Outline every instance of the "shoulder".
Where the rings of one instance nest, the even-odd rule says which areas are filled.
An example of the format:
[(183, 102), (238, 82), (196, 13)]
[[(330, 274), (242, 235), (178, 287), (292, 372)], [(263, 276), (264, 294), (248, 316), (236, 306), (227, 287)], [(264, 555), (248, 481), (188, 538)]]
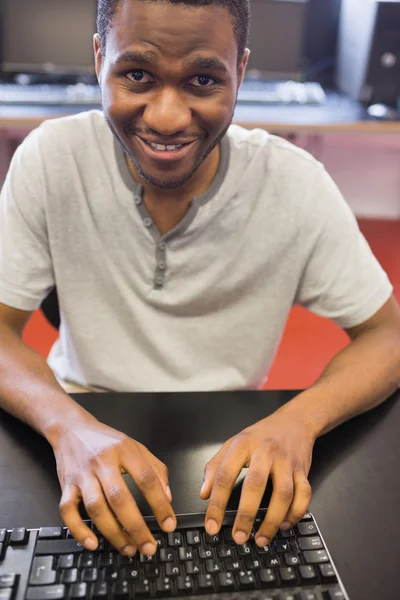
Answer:
[(57, 144), (59, 150), (68, 145), (72, 145), (75, 143), (87, 145), (95, 138), (108, 137), (113, 136), (110, 132), (102, 112), (98, 110), (91, 110), (69, 116), (48, 120), (43, 123), (33, 132), (28, 136), (43, 144)]
[(237, 155), (240, 160), (249, 159), (253, 159), (256, 163), (258, 167), (264, 167), (265, 174), (270, 178), (275, 175), (282, 180), (281, 176), (284, 175), (283, 180), (291, 174), (302, 174), (302, 178), (307, 177), (313, 177), (322, 167), (321, 163), (313, 157), (310, 153), (287, 140), (279, 136), (270, 133), (260, 128), (247, 129), (236, 124), (232, 124), (228, 130), (228, 135), (233, 156)]

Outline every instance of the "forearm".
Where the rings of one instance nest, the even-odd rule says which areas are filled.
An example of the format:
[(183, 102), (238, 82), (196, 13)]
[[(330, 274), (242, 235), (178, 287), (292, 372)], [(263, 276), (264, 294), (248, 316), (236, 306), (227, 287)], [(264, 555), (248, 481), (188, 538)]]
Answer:
[(349, 419), (373, 408), (385, 400), (398, 389), (400, 382), (400, 336), (394, 331), (373, 329), (360, 335), (331, 360), (316, 383), (296, 397), (282, 408), (303, 416), (316, 438), (328, 432)]
[(0, 325), (0, 407), (31, 426), (48, 439), (50, 443), (54, 442), (62, 428), (78, 419), (90, 418), (90, 415), (67, 395), (58, 383), (51, 370), (43, 358), (23, 343), (17, 333), (5, 325)]

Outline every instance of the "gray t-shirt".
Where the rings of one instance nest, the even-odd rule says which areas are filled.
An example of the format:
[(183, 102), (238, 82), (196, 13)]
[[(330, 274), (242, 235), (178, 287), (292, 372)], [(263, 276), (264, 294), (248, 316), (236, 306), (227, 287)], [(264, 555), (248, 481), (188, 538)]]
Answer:
[(58, 288), (61, 311), (60, 336), (49, 356), (49, 363), (58, 378), (101, 390), (136, 391), (220, 390), (261, 387), (271, 365), (292, 306), (298, 303), (348, 329), (370, 318), (389, 298), (393, 289), (358, 228), (352, 212), (323, 166), (306, 152), (260, 129), (248, 130), (232, 124), (222, 142), (220, 167), (208, 191), (193, 200), (187, 214), (176, 228), (162, 238), (144, 206), (141, 187), (132, 178), (123, 153), (98, 110), (47, 122), (29, 135), (15, 154), (0, 199), (0, 302), (25, 311), (36, 309), (54, 285)]

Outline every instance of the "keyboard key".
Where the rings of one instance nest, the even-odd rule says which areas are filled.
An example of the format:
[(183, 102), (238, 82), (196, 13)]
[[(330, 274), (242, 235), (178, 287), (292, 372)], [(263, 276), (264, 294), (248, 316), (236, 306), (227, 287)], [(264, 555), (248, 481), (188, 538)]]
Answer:
[(233, 539), (232, 530), (234, 530), (230, 527), (223, 527), (223, 529), (224, 537), (226, 542), (231, 542), (235, 541)]
[(111, 552), (103, 554), (100, 554), (99, 567), (112, 567), (114, 564), (114, 559), (115, 555)]
[(326, 599), (329, 600), (344, 600), (345, 598), (344, 594), (340, 588), (339, 586), (329, 589), (326, 593)]
[(182, 534), (179, 532), (176, 532), (172, 533), (168, 533), (168, 546), (171, 547), (179, 547), (183, 545)]
[(0, 545), (0, 561), (4, 560), (6, 551), (6, 546), (5, 542), (1, 542)]
[(319, 549), (323, 548), (323, 546), (321, 538), (317, 536), (313, 536), (315, 537), (301, 537), (297, 539), (298, 543), (301, 550), (306, 550)]
[(278, 557), (268, 556), (268, 555), (264, 557), (264, 565), (268, 568), (278, 567), (281, 566), (281, 562), (279, 558)]
[(200, 534), (198, 530), (193, 530), (195, 531), (189, 531), (186, 533), (187, 543), (190, 545), (199, 545), (201, 542)]
[(313, 521), (311, 521), (306, 522), (299, 522), (297, 526), (300, 537), (301, 536), (315, 535), (319, 533), (318, 532), (316, 525)]
[(167, 563), (165, 568), (166, 576), (171, 577), (175, 577), (181, 575), (181, 566), (175, 563)]
[(274, 545), (274, 549), (276, 553), (283, 554), (289, 552), (291, 548), (290, 545), (289, 541), (279, 540), (275, 540)]
[(70, 591), (70, 598), (74, 600), (76, 600), (85, 599), (87, 592), (87, 584), (85, 583), (76, 583), (71, 586)]
[(217, 547), (217, 551), (218, 557), (223, 558), (229, 558), (233, 557), (234, 553), (233, 548), (232, 546), (222, 545), (221, 545)]
[(287, 566), (295, 566), (300, 564), (300, 558), (297, 554), (293, 553), (287, 553), (284, 555), (284, 559)]
[(235, 587), (235, 582), (232, 573), (219, 573), (217, 579), (218, 582), (220, 587), (223, 591), (236, 588)]
[(161, 549), (160, 552), (160, 558), (161, 562), (173, 562), (174, 560), (174, 554), (173, 550), (167, 549)]
[(64, 600), (66, 597), (66, 590), (65, 585), (61, 584), (57, 585), (47, 586), (33, 587), (29, 587), (26, 596), (26, 600)]
[(69, 569), (73, 567), (74, 567), (74, 562), (75, 558), (73, 554), (70, 554), (66, 555), (60, 556), (59, 561), (58, 559), (57, 569), (61, 570), (62, 569)]
[(120, 581), (122, 582), (117, 582), (114, 586), (112, 592), (112, 596), (113, 600), (129, 600), (130, 595), (129, 592), (129, 587), (128, 582), (124, 581)]
[(254, 574), (250, 571), (246, 571), (248, 572), (241, 571), (239, 574), (239, 585), (241, 590), (255, 589), (256, 584)]
[(193, 591), (194, 587), (194, 583), (192, 578), (187, 576), (179, 576), (177, 580), (177, 585), (178, 591), (186, 593), (190, 593)]
[(311, 565), (302, 565), (299, 567), (299, 571), (301, 579), (304, 583), (311, 583), (317, 581), (317, 575), (315, 570), (313, 566)]
[(38, 555), (71, 554), (75, 554), (82, 553), (84, 549), (77, 541), (72, 538), (67, 539), (53, 540), (39, 540), (36, 545), (35, 554)]
[(279, 569), (279, 574), (281, 578), (282, 582), (287, 583), (294, 584), (292, 583), (296, 582), (297, 578), (295, 570), (291, 567), (283, 567)]
[(304, 551), (303, 555), (307, 563), (312, 564), (327, 562), (329, 561), (329, 558), (325, 550), (313, 550), (311, 551)]
[(6, 537), (7, 531), (6, 529), (0, 529), (0, 543), (5, 541)]
[(200, 559), (208, 559), (213, 558), (213, 551), (211, 547), (209, 546), (202, 546), (198, 548), (198, 550)]
[(173, 590), (172, 581), (167, 577), (162, 579), (157, 580), (156, 585), (156, 592), (157, 596), (165, 597), (172, 594)]
[(289, 528), (288, 530), (280, 530), (280, 537), (282, 537), (284, 539), (294, 538), (295, 536), (295, 532), (293, 528)]
[(134, 588), (135, 590), (135, 598), (150, 598), (151, 596), (151, 587), (147, 579), (142, 582), (136, 583)]
[(252, 547), (247, 543), (236, 546), (239, 556), (246, 556), (251, 555), (253, 554)]
[(259, 575), (262, 588), (263, 587), (270, 585), (275, 585), (276, 581), (276, 576), (273, 570), (274, 569), (264, 569), (266, 568), (259, 570)]
[(205, 563), (207, 573), (217, 573), (221, 571), (221, 565), (218, 560), (208, 559)]
[(256, 546), (255, 549), (256, 547), (256, 552), (261, 555), (262, 554), (267, 554), (272, 552), (271, 547), (268, 545), (262, 547)]
[(190, 561), (185, 563), (185, 570), (187, 575), (191, 575), (193, 574), (195, 575), (201, 572), (201, 569), (199, 564), (192, 562), (194, 561)]
[(78, 580), (78, 569), (74, 568), (72, 569), (63, 570), (61, 574), (60, 582), (64, 584), (69, 584), (76, 583)]
[(54, 561), (52, 556), (44, 556), (33, 559), (31, 574), (29, 582), (30, 585), (48, 585), (56, 583), (56, 572), (53, 568), (53, 563)]
[(198, 577), (198, 583), (199, 589), (205, 591), (205, 590), (210, 591), (214, 590), (214, 581), (212, 575), (208, 574), (203, 574)]
[(141, 553), (140, 554), (140, 563), (142, 564), (146, 564), (155, 563), (156, 560), (156, 556), (154, 555), (145, 555)]
[(92, 583), (96, 582), (99, 578), (99, 573), (98, 569), (94, 568), (86, 568), (82, 570), (82, 581), (88, 583)]
[(281, 592), (277, 598), (277, 600), (297, 600), (296, 596), (291, 592)]
[(306, 521), (313, 520), (313, 518), (311, 514), (311, 513), (308, 512), (306, 513), (305, 514), (301, 520), (301, 522)]
[(17, 581), (17, 577), (16, 574), (12, 573), (13, 574), (0, 574), (0, 589), (10, 588), (14, 587)]
[(240, 571), (242, 568), (241, 562), (238, 560), (230, 558), (229, 558), (225, 560), (225, 563), (227, 571)]
[(79, 558), (78, 562), (78, 566), (81, 568), (87, 568), (87, 567), (91, 568), (95, 566), (95, 557), (94, 553), (88, 552), (84, 552)]
[(323, 564), (319, 565), (319, 569), (322, 579), (324, 582), (329, 581), (336, 581), (336, 575), (331, 563), (325, 563), (327, 564)]
[(144, 568), (144, 572), (145, 578), (151, 579), (155, 579), (159, 577), (160, 575), (160, 567), (154, 564), (155, 565), (145, 565)]
[(139, 579), (139, 569), (134, 567), (128, 568), (130, 567), (125, 567), (122, 574), (123, 578), (130, 581), (135, 581)]
[(248, 556), (246, 556), (244, 560), (245, 568), (249, 570), (254, 571), (260, 569), (262, 565), (259, 558), (255, 558)]
[(62, 527), (41, 527), (39, 533), (38, 539), (61, 539), (62, 535)]
[(107, 600), (109, 587), (107, 583), (105, 582), (97, 582), (92, 589), (92, 600)]
[(221, 542), (221, 538), (220, 534), (210, 535), (206, 533), (205, 536), (205, 538), (206, 544), (215, 545), (219, 544)]
[(111, 584), (115, 582), (119, 579), (119, 571), (114, 567), (109, 566), (105, 568), (104, 567), (103, 572), (104, 578), (106, 582)]
[(0, 588), (0, 600), (12, 600), (13, 594), (13, 588)]
[(194, 556), (194, 551), (192, 550), (194, 549), (181, 547), (178, 551), (179, 559), (181, 561), (189, 561), (193, 560)]
[(17, 528), (12, 531), (10, 538), (9, 543), (12, 546), (23, 546), (28, 544), (29, 540), (30, 532), (25, 529), (26, 528)]

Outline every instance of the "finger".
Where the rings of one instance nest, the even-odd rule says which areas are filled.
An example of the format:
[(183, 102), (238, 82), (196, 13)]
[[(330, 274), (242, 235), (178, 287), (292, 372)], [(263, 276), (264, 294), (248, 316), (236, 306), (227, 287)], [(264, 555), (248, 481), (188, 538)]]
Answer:
[(148, 450), (142, 443), (136, 442), (140, 449), (140, 450), (144, 457), (151, 465), (159, 478), (165, 492), (171, 503), (172, 501), (172, 495), (169, 483), (168, 469), (165, 464), (161, 461)]
[(233, 529), (233, 536), (236, 543), (243, 544), (248, 540), (264, 494), (272, 465), (272, 460), (268, 458), (265, 453), (254, 454), (251, 460), (248, 472), (244, 480), (242, 488), (241, 497)]
[(92, 551), (98, 547), (98, 541), (96, 537), (89, 527), (83, 521), (79, 513), (78, 506), (81, 499), (81, 495), (79, 490), (76, 486), (68, 485), (64, 487), (59, 507), (61, 516), (65, 524), (68, 528), (75, 539), (87, 550)]
[[(120, 525), (120, 532), (122, 526), (124, 533), (130, 541), (130, 544), (138, 548), (142, 554), (149, 555), (155, 554), (157, 547), (156, 541), (147, 526), (127, 485), (119, 472), (114, 469), (104, 467), (98, 474), (100, 483), (109, 507), (106, 520), (106, 513), (103, 506), (101, 506), (101, 515), (97, 518), (98, 522), (102, 524), (103, 529), (98, 525), (99, 528), (113, 545), (118, 542), (117, 535), (114, 524), (118, 518)], [(109, 519), (110, 515), (114, 515), (113, 520)], [(116, 545), (118, 550), (121, 545)]]
[(214, 477), (212, 487), (209, 504), (207, 510), (205, 521), (205, 525), (207, 532), (211, 535), (215, 534), (220, 530), (224, 517), (226, 508), (235, 483), (247, 459), (247, 450), (242, 447), (238, 444), (231, 444)]
[(101, 483), (98, 479), (92, 479), (89, 484), (87, 482), (82, 490), (82, 497), (86, 510), (88, 514), (104, 537), (122, 554), (130, 556), (134, 555), (137, 549), (134, 543), (130, 540), (128, 535), (124, 533), (121, 526), (117, 521), (115, 516), (106, 501)]
[[(124, 466), (135, 481), (146, 500), (152, 509), (158, 523), (163, 530), (170, 533), (176, 529), (176, 518), (169, 499), (166, 494), (164, 486), (161, 482), (156, 472), (148, 461), (147, 462), (141, 453), (133, 458), (133, 454), (124, 451), (121, 457)], [(130, 528), (130, 522), (129, 515), (126, 511), (127, 507), (123, 506), (124, 516), (124, 527), (126, 522)], [(146, 530), (148, 530), (143, 519)], [(133, 503), (133, 498), (130, 497)]]
[(276, 461), (273, 466), (272, 470), (273, 486), (273, 490), (270, 503), (264, 520), (259, 529), (256, 535), (256, 544), (261, 547), (268, 545), (275, 536), (278, 530), (289, 510), (293, 499), (294, 487), (292, 470), (287, 461)]
[(204, 475), (202, 487), (200, 493), (201, 498), (205, 500), (209, 498), (215, 476), (222, 462), (225, 457), (230, 445), (231, 440), (229, 440), (223, 444), (223, 445), (217, 453), (206, 465), (204, 471)]
[(309, 482), (304, 472), (300, 471), (296, 471), (293, 476), (294, 486), (294, 497), (288, 513), (285, 517), (285, 529), (292, 527), (298, 523), (301, 520), (308, 509), (312, 498), (312, 490)]

